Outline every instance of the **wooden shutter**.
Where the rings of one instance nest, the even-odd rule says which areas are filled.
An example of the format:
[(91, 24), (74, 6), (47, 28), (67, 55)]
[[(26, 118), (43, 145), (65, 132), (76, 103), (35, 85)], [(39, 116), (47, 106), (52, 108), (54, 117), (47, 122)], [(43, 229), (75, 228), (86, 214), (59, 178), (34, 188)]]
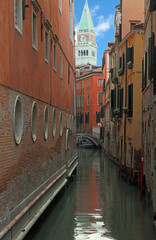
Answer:
[(114, 90), (111, 90), (111, 108), (113, 109), (114, 104), (113, 100), (114, 102)]
[(150, 11), (155, 11), (156, 9), (156, 1), (154, 0), (150, 0)]
[(145, 82), (144, 69), (144, 61), (145, 59), (143, 57), (142, 64), (142, 92), (145, 88)]
[(123, 53), (122, 56), (122, 67), (124, 71), (125, 68), (125, 53)]
[(145, 52), (145, 59), (144, 68), (145, 68), (144, 71), (145, 69), (144, 73), (145, 87), (146, 89), (147, 81), (147, 52)]
[(132, 117), (133, 115), (133, 84), (132, 84), (128, 86), (128, 117)]

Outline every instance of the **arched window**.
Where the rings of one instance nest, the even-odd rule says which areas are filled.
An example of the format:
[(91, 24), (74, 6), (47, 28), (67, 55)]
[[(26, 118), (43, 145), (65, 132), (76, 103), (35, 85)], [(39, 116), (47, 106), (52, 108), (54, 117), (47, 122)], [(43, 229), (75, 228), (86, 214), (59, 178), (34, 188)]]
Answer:
[(98, 92), (98, 97), (97, 95), (98, 100), (97, 98), (97, 104), (100, 105), (101, 105), (103, 101), (102, 102), (103, 98), (103, 93), (102, 92)]
[(84, 57), (86, 53), (84, 49)]
[(86, 56), (88, 56), (88, 50), (86, 50)]
[(78, 56), (80, 56), (80, 49), (78, 52)]
[(83, 56), (83, 50), (81, 50), (81, 56)]

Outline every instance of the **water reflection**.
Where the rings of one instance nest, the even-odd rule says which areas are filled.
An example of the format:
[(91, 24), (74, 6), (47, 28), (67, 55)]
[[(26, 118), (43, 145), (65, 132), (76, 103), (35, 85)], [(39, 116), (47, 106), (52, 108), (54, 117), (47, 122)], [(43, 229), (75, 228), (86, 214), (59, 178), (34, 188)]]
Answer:
[(95, 240), (153, 240), (152, 219), (149, 209), (145, 202), (139, 200), (139, 190), (133, 186), (130, 186), (121, 180), (118, 180), (118, 171), (115, 165), (106, 158), (105, 158), (103, 153), (99, 151), (90, 149), (81, 149), (79, 152), (79, 164), (76, 178), (69, 187), (61, 199), (46, 218), (43, 224), (38, 227), (36, 236), (30, 235), (28, 239), (43, 240), (86, 240), (84, 239)]

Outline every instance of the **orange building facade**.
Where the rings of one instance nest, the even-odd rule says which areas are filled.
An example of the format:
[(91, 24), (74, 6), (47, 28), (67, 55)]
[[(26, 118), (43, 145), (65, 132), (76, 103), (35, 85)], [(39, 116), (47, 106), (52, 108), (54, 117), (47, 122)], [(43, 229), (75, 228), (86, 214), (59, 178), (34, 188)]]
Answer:
[(41, 206), (47, 206), (57, 193), (66, 183), (68, 178), (72, 173), (76, 167), (77, 163), (76, 158), (76, 124), (74, 98), (74, 73), (75, 69), (74, 48), (74, 4), (72, 0), (59, 1), (57, 0), (50, 1), (26, 0), (28, 1), (8, 0), (2, 0), (0, 3), (0, 26), (2, 34), (0, 40), (0, 107), (1, 111), (0, 124), (0, 207), (1, 211), (0, 222), (0, 239), (13, 239), (18, 236), (23, 238), (27, 231), (24, 227), (27, 224), (32, 225), (32, 221), (37, 211), (41, 210)]
[(76, 113), (77, 131), (79, 132), (83, 132), (93, 134), (93, 136), (95, 136), (99, 137), (100, 135), (100, 130), (101, 124), (100, 119), (98, 116), (98, 112), (100, 112), (103, 100), (103, 76), (101, 68), (90, 65), (89, 66), (85, 65), (85, 66), (76, 68), (77, 73), (76, 78)]

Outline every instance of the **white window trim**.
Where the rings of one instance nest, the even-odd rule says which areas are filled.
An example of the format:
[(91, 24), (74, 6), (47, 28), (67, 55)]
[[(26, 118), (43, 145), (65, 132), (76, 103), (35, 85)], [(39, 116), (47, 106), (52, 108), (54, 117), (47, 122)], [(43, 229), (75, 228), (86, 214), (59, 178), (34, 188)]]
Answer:
[[(45, 25), (44, 27), (44, 39), (45, 41), (44, 46), (45, 56), (44, 56), (46, 63), (49, 63), (49, 32), (47, 28), (46, 27)], [(46, 56), (46, 37), (45, 39), (46, 34), (47, 32), (48, 38), (48, 46), (47, 44), (48, 50), (48, 56)]]
[(62, 0), (59, 0), (59, 10), (62, 15)]
[[(57, 47), (55, 41), (53, 41), (53, 68), (56, 73), (57, 70)], [(56, 51), (54, 51), (55, 48)]]
[(18, 1), (18, 0), (14, 0), (14, 20), (15, 28), (22, 36), (23, 34), (23, 15), (22, 4), (22, 0), (19, 0), (20, 7), (20, 27), (18, 23), (16, 23), (16, 1)]
[(17, 145), (21, 142), (22, 134), (23, 134), (24, 118), (24, 114), (23, 110), (22, 101), (20, 96), (17, 96), (15, 100), (14, 108), (13, 125), (14, 131), (14, 135), (15, 141)]
[(103, 94), (100, 90), (97, 94), (97, 105), (101, 106), (100, 105), (99, 100), (99, 95), (102, 95)]
[[(34, 7), (32, 7), (32, 45), (35, 50), (38, 51), (38, 16), (36, 11), (35, 11)], [(33, 41), (34, 40), (33, 37), (34, 30), (33, 27), (33, 13), (36, 17), (36, 42)]]
[[(103, 80), (101, 79), (98, 79), (97, 82), (98, 87), (99, 86), (103, 86)], [(100, 80), (101, 83), (99, 85), (99, 80)]]

